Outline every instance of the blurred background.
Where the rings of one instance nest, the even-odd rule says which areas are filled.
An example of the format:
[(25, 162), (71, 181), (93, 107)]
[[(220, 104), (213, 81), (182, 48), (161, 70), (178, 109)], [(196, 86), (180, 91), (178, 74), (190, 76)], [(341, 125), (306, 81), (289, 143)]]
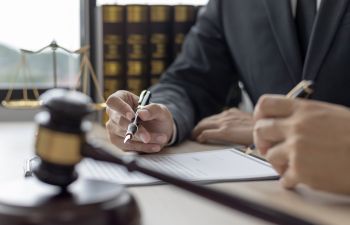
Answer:
[[(14, 88), (13, 96), (17, 98), (21, 98), (21, 89), (26, 88), (30, 89), (37, 88), (42, 91), (53, 87), (53, 66), (52, 49), (49, 48), (38, 54), (25, 54), (26, 65), (21, 64), (21, 49), (36, 51), (48, 45), (54, 40), (61, 46), (70, 50), (77, 50), (82, 46), (87, 44), (91, 45), (91, 37), (95, 37), (98, 28), (91, 25), (92, 21), (90, 17), (95, 10), (102, 5), (111, 4), (126, 5), (130, 4), (161, 5), (205, 5), (208, 0), (184, 0), (180, 1), (172, 0), (122, 0), (118, 1), (96, 0), (96, 1), (84, 0), (0, 0), (2, 7), (0, 7), (0, 27), (1, 31), (0, 40), (0, 99), (4, 99), (9, 89)], [(77, 80), (79, 72), (80, 59), (79, 55), (68, 53), (59, 49), (56, 52), (57, 74), (59, 87), (69, 87)], [(17, 120), (31, 120), (37, 110), (11, 110), (0, 107), (0, 121)], [(96, 51), (92, 51), (91, 58), (95, 67), (96, 58)], [(30, 76), (23, 74), (24, 67), (30, 74)]]

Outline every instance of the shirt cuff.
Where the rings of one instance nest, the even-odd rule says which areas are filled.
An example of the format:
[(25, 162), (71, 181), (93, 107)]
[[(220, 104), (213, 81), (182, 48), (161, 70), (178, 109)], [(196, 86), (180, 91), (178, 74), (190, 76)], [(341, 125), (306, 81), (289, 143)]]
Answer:
[(165, 146), (170, 146), (174, 144), (176, 142), (177, 132), (177, 128), (175, 122), (173, 124), (173, 129), (172, 136), (167, 145)]

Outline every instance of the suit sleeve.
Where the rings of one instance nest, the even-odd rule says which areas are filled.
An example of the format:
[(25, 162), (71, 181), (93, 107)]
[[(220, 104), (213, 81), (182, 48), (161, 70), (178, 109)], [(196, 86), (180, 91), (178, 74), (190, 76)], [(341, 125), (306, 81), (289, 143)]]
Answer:
[(168, 107), (172, 114), (177, 128), (177, 143), (188, 137), (191, 131), (197, 122), (203, 118), (219, 112), (223, 109), (229, 92), (232, 86), (236, 86), (238, 80), (233, 63), (232, 57), (229, 52), (225, 39), (220, 17), (222, 13), (221, 4), (221, 0), (211, 0), (200, 14), (195, 25), (191, 29), (185, 40), (181, 52), (175, 61), (162, 76), (160, 83), (152, 87), (152, 102), (164, 104)]

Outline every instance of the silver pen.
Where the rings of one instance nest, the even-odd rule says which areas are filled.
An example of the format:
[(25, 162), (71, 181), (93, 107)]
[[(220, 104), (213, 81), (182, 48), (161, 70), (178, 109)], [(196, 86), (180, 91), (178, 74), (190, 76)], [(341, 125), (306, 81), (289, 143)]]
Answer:
[(133, 118), (133, 122), (129, 124), (127, 130), (124, 141), (124, 144), (131, 140), (138, 130), (138, 127), (140, 123), (140, 119), (138, 114), (138, 110), (142, 109), (145, 106), (149, 104), (151, 96), (151, 92), (147, 90), (143, 90), (140, 95), (138, 103), (138, 107), (136, 108), (135, 117)]

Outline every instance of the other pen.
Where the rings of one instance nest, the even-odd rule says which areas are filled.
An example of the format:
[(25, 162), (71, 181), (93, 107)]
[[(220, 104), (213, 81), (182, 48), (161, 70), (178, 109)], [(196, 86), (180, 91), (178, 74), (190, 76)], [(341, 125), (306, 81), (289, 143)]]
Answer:
[[(294, 99), (295, 98), (303, 98), (307, 99), (313, 93), (313, 89), (312, 87), (314, 83), (312, 82), (314, 81), (307, 80), (303, 80), (298, 84), (290, 91), (288, 93), (286, 96), (286, 98)], [(255, 149), (255, 145), (253, 144), (246, 149), (245, 153), (247, 154), (251, 154)]]
[(144, 107), (145, 106), (149, 104), (151, 96), (151, 92), (147, 90), (143, 90), (140, 95), (138, 102), (138, 105), (135, 112), (135, 116), (132, 121), (128, 126), (124, 141), (124, 144), (131, 140), (138, 130), (138, 127), (140, 123), (140, 119), (138, 113), (138, 111)]

